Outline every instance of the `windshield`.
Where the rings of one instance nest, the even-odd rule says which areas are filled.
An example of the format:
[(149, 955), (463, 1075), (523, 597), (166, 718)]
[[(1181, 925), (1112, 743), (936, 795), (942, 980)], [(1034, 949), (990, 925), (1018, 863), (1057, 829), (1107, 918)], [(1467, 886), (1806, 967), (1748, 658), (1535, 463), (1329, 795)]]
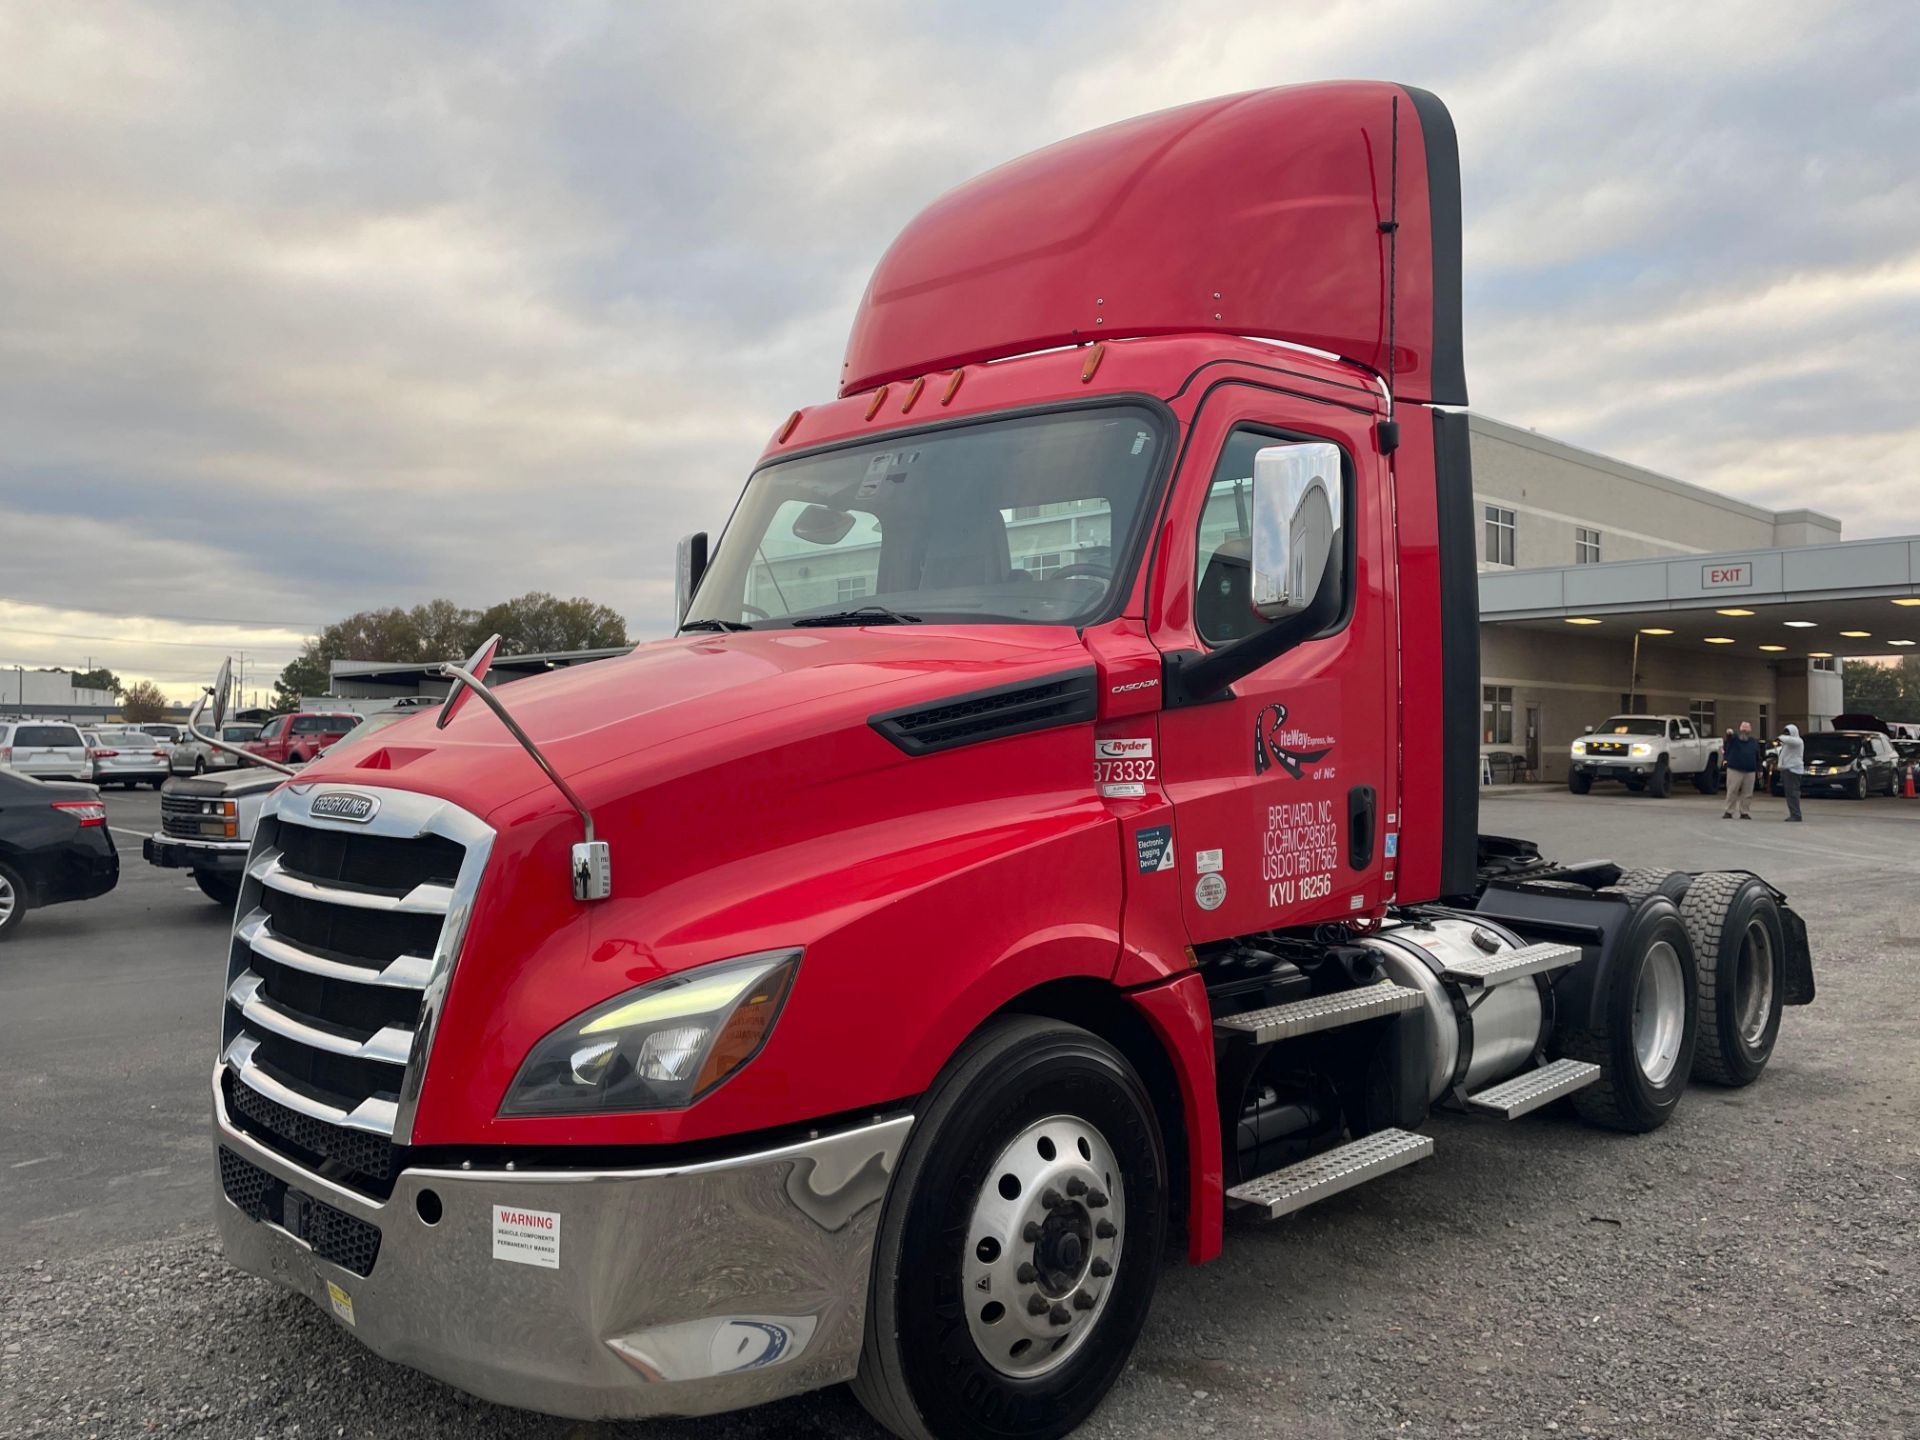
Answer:
[(1594, 731), (1596, 736), (1628, 735), (1645, 736), (1664, 736), (1666, 724), (1661, 720), (1637, 717), (1615, 717), (1606, 721)]
[(1057, 624), (1085, 622), (1101, 613), (1128, 578), (1119, 574), (1155, 472), (1162, 428), (1152, 413), (1133, 405), (985, 422), (858, 446), (766, 466), (752, 477), (690, 607), (686, 623), (746, 623), (763, 629), (871, 608), (876, 618)]
[(1805, 736), (1805, 755), (1808, 760), (1839, 761), (1871, 754), (1871, 742), (1858, 736), (1830, 733)]

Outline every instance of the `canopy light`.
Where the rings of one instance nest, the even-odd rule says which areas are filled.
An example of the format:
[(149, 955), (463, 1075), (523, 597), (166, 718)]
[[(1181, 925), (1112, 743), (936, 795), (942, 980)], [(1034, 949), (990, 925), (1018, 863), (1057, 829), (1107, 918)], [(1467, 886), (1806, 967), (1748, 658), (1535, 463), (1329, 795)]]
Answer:
[(1785, 651), (1786, 647), (1781, 645), (1773, 644), (1763, 644), (1758, 647), (1762, 652), (1772, 652), (1776, 653)]
[(1832, 652), (1809, 652), (1810, 658), (1833, 658)]
[(1597, 625), (1602, 623), (1599, 619), (1586, 617), (1566, 617), (1565, 623), (1584, 626)]
[(1674, 632), (1670, 629), (1654, 627), (1648, 627), (1642, 629), (1640, 633), (1648, 635), (1659, 636), (1665, 636), (1672, 635)]
[(1726, 645), (1736, 643), (1731, 637), (1705, 637), (1705, 643), (1716, 645)]
[(1897, 639), (1886, 642), (1891, 646), (1902, 647), (1913, 646), (1916, 642), (1908, 639)]
[(1845, 630), (1839, 633), (1845, 638), (1870, 638), (1871, 633), (1863, 630)]
[(1751, 617), (1755, 612), (1749, 609), (1739, 608), (1723, 608), (1716, 611), (1719, 615), (1734, 617)]
[(1789, 620), (1782, 623), (1786, 626), (1792, 628), (1816, 628), (1815, 622), (1810, 622), (1802, 620)]
[(1920, 606), (1920, 597), (1894, 598), (1892, 602), (1895, 606), (1909, 607)]

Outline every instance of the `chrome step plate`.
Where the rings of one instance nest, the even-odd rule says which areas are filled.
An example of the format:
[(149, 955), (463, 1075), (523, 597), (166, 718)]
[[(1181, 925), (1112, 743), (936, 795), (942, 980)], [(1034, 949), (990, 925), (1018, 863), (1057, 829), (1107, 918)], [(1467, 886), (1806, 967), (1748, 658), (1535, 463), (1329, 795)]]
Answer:
[(1467, 1097), (1467, 1104), (1474, 1109), (1499, 1115), (1508, 1120), (1515, 1119), (1595, 1082), (1602, 1072), (1597, 1065), (1570, 1059), (1560, 1059)]
[(1553, 943), (1538, 943), (1516, 949), (1449, 963), (1441, 973), (1442, 979), (1470, 988), (1491, 986), (1526, 977), (1548, 970), (1566, 967), (1580, 962), (1583, 953), (1578, 947)]
[(1252, 1179), (1226, 1191), (1231, 1204), (1263, 1210), (1270, 1219), (1287, 1214), (1430, 1156), (1435, 1148), (1431, 1137), (1395, 1129), (1385, 1129), (1279, 1170)]
[(1223, 1017), (1214, 1023), (1217, 1034), (1249, 1036), (1255, 1043), (1264, 1044), (1373, 1019), (1416, 1008), (1423, 1002), (1418, 991), (1383, 981), (1368, 986)]

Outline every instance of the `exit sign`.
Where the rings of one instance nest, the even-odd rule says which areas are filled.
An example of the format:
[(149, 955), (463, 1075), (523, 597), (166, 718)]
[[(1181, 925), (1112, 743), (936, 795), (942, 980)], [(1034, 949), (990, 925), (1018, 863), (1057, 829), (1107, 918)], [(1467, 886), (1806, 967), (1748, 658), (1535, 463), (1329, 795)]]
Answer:
[(1753, 570), (1751, 562), (1733, 562), (1702, 566), (1702, 588), (1750, 588), (1753, 583)]

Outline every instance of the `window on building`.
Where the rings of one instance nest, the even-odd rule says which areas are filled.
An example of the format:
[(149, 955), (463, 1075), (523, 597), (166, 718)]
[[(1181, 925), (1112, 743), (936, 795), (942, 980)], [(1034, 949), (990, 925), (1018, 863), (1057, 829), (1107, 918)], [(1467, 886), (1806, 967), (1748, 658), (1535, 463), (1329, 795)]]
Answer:
[(861, 575), (853, 577), (841, 577), (836, 580), (836, 600), (842, 602), (854, 600), (865, 596), (869, 593), (867, 579)]
[(1513, 716), (1514, 704), (1512, 687), (1498, 686), (1483, 686), (1483, 744), (1508, 745), (1513, 743)]
[(1598, 564), (1601, 559), (1600, 531), (1576, 526), (1576, 543), (1575, 564)]
[(1014, 568), (1025, 571), (1037, 580), (1044, 580), (1063, 567), (1063, 555), (1059, 552), (1041, 552), (1015, 558), (1013, 562)]
[(1839, 667), (1835, 657), (1827, 657), (1813, 657), (1810, 662), (1810, 668), (1814, 671), (1837, 672)]
[(1615, 713), (1621, 715), (1648, 714), (1649, 706), (1648, 697), (1643, 694), (1630, 694), (1622, 691), (1620, 698), (1620, 706)]
[(1717, 732), (1717, 710), (1716, 701), (1709, 699), (1697, 699), (1690, 702), (1688, 714), (1696, 732), (1702, 735), (1711, 735)]
[(1516, 524), (1514, 511), (1487, 505), (1484, 509), (1485, 523), (1484, 558), (1489, 563), (1511, 566), (1515, 564), (1515, 546)]

